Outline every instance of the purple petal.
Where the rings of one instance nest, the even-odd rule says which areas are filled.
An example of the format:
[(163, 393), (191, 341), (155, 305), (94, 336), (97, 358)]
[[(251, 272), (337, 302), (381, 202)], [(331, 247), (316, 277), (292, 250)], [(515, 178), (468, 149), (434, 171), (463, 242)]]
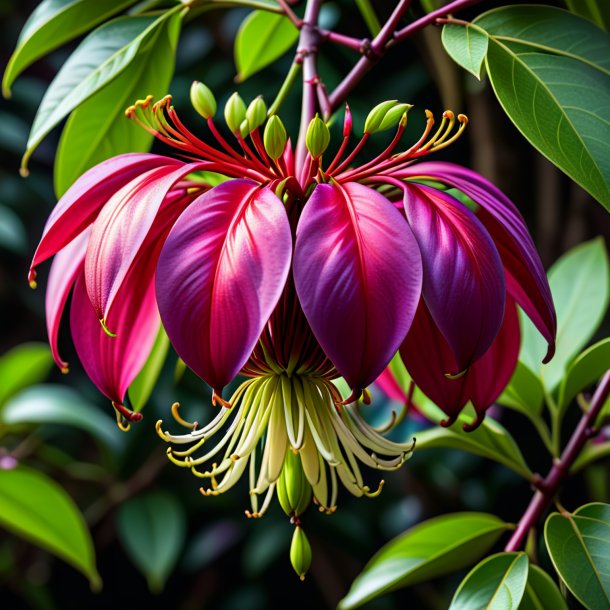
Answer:
[(423, 298), (436, 325), (446, 339), (456, 358), (457, 370), (444, 370), (445, 373), (456, 374), (465, 370), (487, 350), (495, 338), (502, 321), (506, 291), (501, 260), (491, 238), (474, 214), (458, 201), (445, 193), (429, 187), (408, 184), (405, 191), (405, 214), (420, 247), (423, 265)]
[(422, 277), (421, 258), (417, 244), (405, 220), (389, 201), (375, 190), (359, 184), (349, 183), (344, 185), (322, 184), (317, 186), (305, 206), (298, 224), (294, 258), (294, 276), (296, 289), (304, 312), (318, 341), (340, 373), (353, 389), (360, 389), (373, 382), (388, 364), (409, 330), (420, 294)]
[(548, 343), (548, 351), (544, 361), (550, 360), (555, 350), (556, 316), (551, 294), (545, 272), (523, 218), (516, 207), (503, 193), (487, 180), (475, 172), (450, 163), (440, 162), (424, 162), (400, 171), (397, 175), (404, 178), (431, 177), (459, 189), (481, 206), (478, 216), (491, 235), (499, 252), (506, 271), (508, 290), (536, 326)]
[(157, 270), (157, 297), (164, 326), (176, 350), (185, 363), (212, 386), (219, 397), (222, 389), (239, 371), (248, 359), (282, 292), (289, 272), (292, 246), (291, 230), (283, 204), (273, 192), (247, 180), (230, 180), (198, 197), (186, 210), (174, 225), (161, 252)]
[(30, 281), (35, 279), (35, 267), (56, 253), (69, 243), (89, 225), (93, 222), (102, 207), (114, 193), (137, 176), (153, 168), (163, 166), (175, 167), (183, 162), (171, 158), (150, 154), (133, 153), (116, 156), (97, 165), (83, 174), (60, 199), (51, 213), (44, 228), (43, 235), (34, 256), (30, 270)]

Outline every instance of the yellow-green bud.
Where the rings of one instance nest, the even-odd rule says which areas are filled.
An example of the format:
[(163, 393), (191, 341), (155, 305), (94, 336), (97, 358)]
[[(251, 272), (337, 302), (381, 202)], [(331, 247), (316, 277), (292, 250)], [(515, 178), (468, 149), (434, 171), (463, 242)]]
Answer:
[(209, 119), (215, 115), (217, 108), (216, 100), (210, 89), (202, 83), (198, 81), (193, 81), (190, 90), (190, 97), (191, 103), (195, 110), (205, 119)]
[(304, 580), (311, 563), (312, 556), (310, 544), (304, 532), (300, 526), (296, 526), (294, 531), (291, 544), (290, 553), (290, 557), (291, 563), (295, 571), (301, 580)]
[(328, 146), (330, 141), (330, 133), (328, 128), (324, 121), (317, 115), (311, 120), (306, 133), (306, 147), (314, 159), (318, 158), (324, 153)]
[(305, 512), (311, 502), (312, 496), (312, 489), (304, 474), (300, 456), (289, 449), (286, 454), (284, 464), (276, 488), (278, 499), (283, 510), (289, 516), (299, 516)]
[(246, 113), (246, 117), (251, 131), (253, 131), (262, 125), (265, 121), (267, 117), (267, 108), (262, 96), (258, 96), (248, 106)]
[(249, 121), (246, 119), (244, 119), (241, 124), (240, 127), (240, 134), (242, 138), (246, 138), (249, 134), (251, 130), (249, 126)]
[(389, 100), (381, 103), (375, 106), (369, 113), (365, 122), (364, 133), (372, 134), (378, 130), (388, 111), (399, 103), (397, 100)]
[(402, 103), (390, 109), (386, 114), (377, 129), (377, 131), (382, 131), (388, 129), (393, 128), (412, 107), (412, 105), (408, 104)]
[(244, 102), (237, 92), (234, 92), (225, 105), (224, 113), (225, 121), (231, 132), (235, 134), (239, 132), (242, 123), (246, 117), (246, 107)]
[(267, 153), (272, 159), (276, 160), (283, 154), (287, 139), (287, 134), (284, 126), (280, 118), (276, 115), (272, 115), (267, 122), (263, 136), (264, 146)]

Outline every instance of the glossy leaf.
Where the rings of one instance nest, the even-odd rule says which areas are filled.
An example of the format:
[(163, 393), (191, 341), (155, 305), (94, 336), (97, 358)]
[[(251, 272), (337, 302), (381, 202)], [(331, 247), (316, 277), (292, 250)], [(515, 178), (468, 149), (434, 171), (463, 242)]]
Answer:
[(519, 362), (509, 383), (502, 395), (498, 398), (497, 402), (504, 406), (515, 410), (525, 415), (530, 418), (540, 416), (542, 410), (544, 399), (544, 389), (539, 378), (523, 363)]
[(517, 444), (511, 435), (501, 424), (490, 418), (486, 418), (480, 426), (473, 431), (467, 432), (463, 430), (463, 425), (470, 422), (468, 417), (461, 415), (453, 426), (446, 428), (440, 426), (423, 431), (417, 434), (416, 444), (417, 450), (421, 451), (427, 448), (436, 448), (441, 447), (461, 450), (490, 459), (504, 465), (525, 478), (531, 479), (532, 473), (525, 461)]
[(92, 540), (83, 517), (72, 500), (62, 488), (44, 474), (22, 466), (9, 470), (0, 470), (0, 525), (5, 528), (56, 555), (83, 573), (89, 580), (93, 588), (100, 589), (101, 581), (95, 565), (95, 556)]
[(394, 589), (426, 581), (444, 574), (455, 572), (473, 563), (492, 547), (502, 533), (511, 527), (493, 515), (481, 513), (456, 513), (435, 518), (417, 525), (388, 543), (372, 558), (352, 584), (349, 592), (339, 605), (339, 610), (346, 610), (358, 607), (370, 600)]
[(605, 34), (588, 21), (562, 10), (549, 7), (503, 7), (480, 16), (474, 23), (489, 33), (489, 45), (486, 60), (487, 71), (495, 93), (508, 116), (531, 144), (610, 210), (610, 127), (606, 115), (610, 99), (610, 41)]
[(186, 537), (186, 517), (182, 506), (175, 497), (164, 492), (152, 492), (131, 499), (120, 507), (118, 514), (118, 531), (122, 544), (133, 562), (146, 577), (150, 590), (157, 592), (162, 589), (167, 578), (173, 569), (178, 559)]
[(53, 362), (48, 345), (40, 343), (23, 343), (6, 352), (0, 359), (0, 414), (6, 401), (22, 389), (30, 385), (38, 383), (46, 378), (52, 366)]
[(116, 78), (77, 107), (72, 113), (64, 127), (58, 147), (54, 167), (54, 180), (56, 197), (60, 198), (76, 179), (91, 167), (115, 155), (131, 152), (144, 152), (150, 148), (152, 136), (133, 121), (128, 120), (124, 115), (125, 109), (139, 99), (152, 94), (157, 100), (166, 94), (173, 74), (175, 53), (181, 18), (181, 14), (175, 14), (152, 32), (146, 45), (141, 48), (137, 56)]
[(20, 34), (17, 46), (7, 65), (2, 82), (3, 95), (9, 98), (11, 85), (21, 72), (38, 59), (123, 10), (137, 0), (97, 0), (93, 3), (89, 0), (43, 0), (29, 17)]
[(488, 38), (486, 34), (478, 29), (468, 25), (464, 26), (451, 24), (447, 24), (443, 27), (442, 34), (442, 42), (445, 49), (452, 59), (478, 79), (480, 80), (482, 65), (486, 55), (488, 46)]
[(551, 577), (543, 570), (537, 566), (532, 564), (529, 569), (525, 591), (520, 605), (518, 610), (569, 610), (566, 602), (557, 586)]
[(275, 61), (291, 48), (297, 41), (299, 32), (286, 16), (263, 11), (254, 11), (249, 14), (241, 25), (235, 40), (235, 61), (237, 69), (237, 77), (240, 82), (244, 80)]
[(552, 561), (559, 575), (576, 598), (589, 610), (599, 610), (610, 608), (610, 573), (607, 568), (610, 563), (610, 504), (593, 503), (581, 507), (575, 511), (573, 515), (554, 513), (549, 516), (545, 525), (545, 541)]
[(29, 135), (26, 152), (22, 164), (26, 164), (27, 160), (44, 137), (64, 118), (79, 105), (114, 79), (135, 59), (138, 53), (164, 21), (170, 17), (173, 11), (169, 11), (158, 17), (146, 16), (118, 18), (100, 27), (87, 36), (65, 63), (47, 90), (40, 104)]
[(114, 420), (102, 413), (93, 405), (87, 402), (76, 392), (68, 387), (46, 384), (41, 384), (25, 390), (9, 400), (0, 412), (0, 423), (11, 426), (30, 424), (58, 424), (77, 427), (88, 432), (107, 447), (116, 451), (122, 446), (122, 438), (119, 434)]
[(544, 342), (530, 323), (522, 315), (522, 324), (523, 338), (520, 359), (534, 372), (539, 375), (548, 391), (553, 390), (561, 380), (570, 361), (591, 338), (600, 324), (607, 309), (610, 296), (610, 269), (607, 252), (603, 240), (599, 238), (582, 244), (574, 248), (560, 258), (549, 271), (548, 277), (556, 308), (558, 320), (556, 350), (553, 360), (548, 365), (540, 365), (545, 351)]
[(591, 21), (604, 30), (610, 33), (610, 4), (605, 0), (565, 0), (566, 5), (571, 12), (579, 15)]
[(449, 610), (517, 610), (525, 590), (528, 574), (529, 563), (526, 553), (499, 553), (487, 558), (478, 564), (463, 580), (455, 594), (450, 606)]

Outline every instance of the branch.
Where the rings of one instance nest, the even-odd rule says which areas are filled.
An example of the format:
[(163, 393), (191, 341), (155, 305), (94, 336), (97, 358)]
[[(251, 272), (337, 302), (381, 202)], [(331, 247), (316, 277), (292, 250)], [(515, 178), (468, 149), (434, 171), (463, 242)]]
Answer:
[(505, 552), (517, 551), (521, 547), (528, 533), (535, 525), (544, 511), (548, 508), (559, 488), (569, 474), (571, 468), (587, 440), (595, 435), (595, 421), (598, 415), (610, 394), (610, 370), (607, 370), (592, 399), (589, 409), (582, 417), (560, 458), (556, 460), (548, 475), (540, 484), (538, 489), (521, 519), (517, 528), (505, 548)]

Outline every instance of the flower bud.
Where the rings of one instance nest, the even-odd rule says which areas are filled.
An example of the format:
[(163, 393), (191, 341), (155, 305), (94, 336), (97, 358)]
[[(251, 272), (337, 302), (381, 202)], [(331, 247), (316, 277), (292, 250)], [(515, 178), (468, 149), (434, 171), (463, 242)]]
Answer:
[(397, 100), (389, 100), (381, 103), (375, 106), (369, 113), (365, 122), (364, 133), (372, 134), (377, 131), (388, 111), (398, 104)]
[(272, 115), (266, 125), (263, 137), (264, 145), (266, 152), (272, 159), (277, 160), (283, 153), (287, 140), (287, 134), (284, 126), (280, 118), (276, 115)]
[(410, 104), (402, 103), (388, 110), (376, 131), (382, 131), (388, 129), (393, 128), (412, 107)]
[(351, 112), (347, 103), (345, 105), (345, 112), (343, 128), (343, 137), (347, 137), (351, 134), (352, 128), (352, 117)]
[(324, 153), (328, 146), (330, 141), (330, 133), (328, 128), (324, 121), (317, 115), (311, 120), (306, 133), (306, 147), (314, 159), (318, 158)]
[(284, 463), (281, 474), (278, 480), (276, 490), (279, 502), (287, 516), (300, 516), (307, 508), (311, 502), (312, 494), (312, 489), (303, 472), (300, 456), (289, 450), (286, 454)]
[(249, 105), (246, 112), (246, 116), (250, 131), (253, 131), (262, 125), (265, 121), (267, 117), (267, 108), (262, 96), (257, 96)]
[(292, 566), (301, 580), (304, 580), (306, 574), (311, 564), (312, 557), (310, 544), (304, 532), (300, 526), (296, 526), (294, 532), (291, 543), (290, 554), (290, 558)]
[(237, 92), (234, 92), (225, 105), (224, 113), (225, 121), (231, 132), (235, 134), (240, 131), (241, 124), (246, 119), (246, 107), (244, 102)]
[(202, 83), (198, 81), (193, 81), (190, 90), (190, 101), (195, 110), (205, 119), (209, 119), (215, 115), (217, 108), (216, 100), (210, 89)]
[(250, 134), (251, 130), (249, 125), (249, 121), (246, 119), (244, 119), (241, 124), (240, 127), (240, 134), (242, 138), (245, 138)]

